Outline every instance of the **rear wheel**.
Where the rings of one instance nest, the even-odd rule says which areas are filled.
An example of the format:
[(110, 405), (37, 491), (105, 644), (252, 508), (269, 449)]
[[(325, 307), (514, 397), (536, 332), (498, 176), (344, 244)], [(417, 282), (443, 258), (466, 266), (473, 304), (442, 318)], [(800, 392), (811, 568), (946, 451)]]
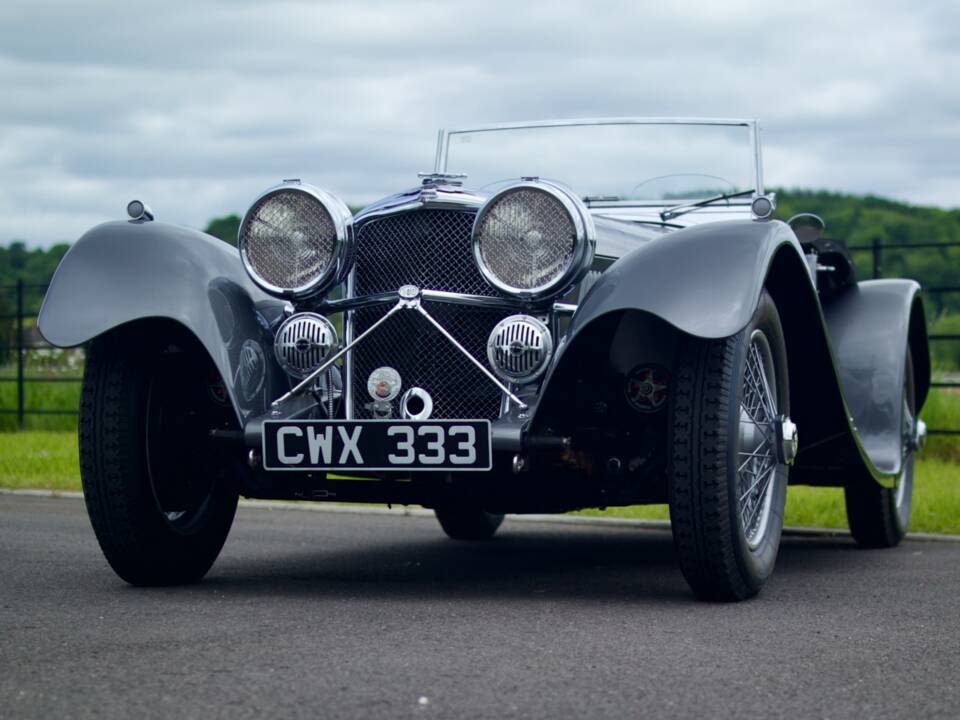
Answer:
[(851, 533), (857, 543), (865, 547), (884, 548), (896, 546), (903, 538), (907, 530), (911, 508), (914, 471), (914, 449), (912, 445), (916, 421), (915, 414), (915, 395), (912, 358), (908, 349), (904, 376), (902, 426), (901, 438), (902, 448), (902, 469), (894, 488), (884, 488), (869, 478), (849, 483), (845, 489), (846, 510)]
[(672, 448), (670, 510), (673, 535), (683, 574), (698, 597), (716, 600), (741, 600), (756, 594), (773, 571), (782, 531), (787, 481), (787, 464), (795, 451), (795, 434), (789, 421), (789, 394), (785, 343), (779, 316), (772, 298), (765, 292), (748, 326), (735, 336), (718, 340), (689, 339), (680, 344), (671, 411)]
[(158, 342), (140, 332), (119, 331), (94, 340), (88, 350), (79, 417), (80, 462), (85, 501), (96, 536), (109, 564), (122, 579), (134, 585), (166, 585), (199, 581), (215, 561), (232, 524), (239, 495), (229, 462), (210, 441), (210, 429), (230, 425), (233, 416), (211, 362), (193, 340), (185, 336), (172, 342)]
[(450, 539), (472, 541), (491, 539), (503, 521), (505, 515), (489, 513), (475, 507), (463, 506), (442, 506), (435, 508), (435, 514), (443, 530)]

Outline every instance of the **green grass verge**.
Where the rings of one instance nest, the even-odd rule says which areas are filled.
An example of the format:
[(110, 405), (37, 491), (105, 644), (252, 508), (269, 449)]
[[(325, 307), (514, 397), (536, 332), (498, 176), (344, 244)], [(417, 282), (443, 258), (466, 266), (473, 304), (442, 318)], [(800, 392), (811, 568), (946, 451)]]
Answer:
[[(917, 463), (910, 527), (910, 531), (960, 534), (960, 465), (933, 457), (925, 457)], [(789, 526), (831, 528), (847, 528), (843, 491), (839, 488), (817, 488), (793, 486), (788, 489), (785, 522)], [(593, 516), (624, 517), (647, 519), (669, 519), (666, 505), (654, 505), (623, 508), (611, 508), (605, 511), (585, 510), (581, 514)]]
[(80, 490), (77, 440), (75, 432), (24, 431), (17, 433), (0, 433), (0, 487), (13, 488), (37, 488), (61, 490)]
[[(0, 487), (15, 488), (39, 488), (61, 490), (80, 490), (80, 485), (75, 432), (23, 432), (19, 433), (0, 433)], [(911, 524), (912, 531), (960, 534), (960, 465), (935, 456), (926, 455), (918, 464)], [(846, 528), (846, 521), (842, 490), (835, 488), (790, 487), (785, 518), (788, 525), (813, 527)], [(581, 511), (584, 515), (652, 519), (668, 519), (666, 505), (610, 508), (605, 511)]]

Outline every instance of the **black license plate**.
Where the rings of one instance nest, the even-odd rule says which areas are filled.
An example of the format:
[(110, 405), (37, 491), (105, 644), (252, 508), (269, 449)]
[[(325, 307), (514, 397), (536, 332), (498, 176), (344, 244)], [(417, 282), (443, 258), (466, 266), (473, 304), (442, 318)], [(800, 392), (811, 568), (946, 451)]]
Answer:
[(265, 470), (386, 471), (466, 471), (491, 470), (492, 456), (490, 422), (486, 420), (434, 420), (416, 421), (394, 420), (304, 420), (268, 420), (263, 423), (263, 462)]

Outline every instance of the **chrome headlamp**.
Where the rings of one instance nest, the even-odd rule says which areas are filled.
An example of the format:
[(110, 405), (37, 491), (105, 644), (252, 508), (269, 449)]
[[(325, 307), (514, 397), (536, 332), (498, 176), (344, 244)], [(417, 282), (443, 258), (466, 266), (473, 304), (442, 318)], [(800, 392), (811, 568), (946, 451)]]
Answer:
[(578, 197), (562, 186), (538, 179), (528, 179), (508, 186), (488, 199), (477, 215), (473, 228), (473, 250), (478, 267), (486, 280), (504, 293), (528, 300), (538, 300), (561, 293), (579, 280), (591, 265), (595, 246), (595, 232), (591, 216)]
[(240, 226), (238, 244), (244, 266), (252, 279), (265, 290), (275, 294), (297, 298), (307, 297), (324, 292), (345, 279), (352, 261), (354, 240), (352, 215), (348, 207), (338, 198), (317, 188), (295, 181), (287, 181), (266, 191), (256, 199), (246, 213)]

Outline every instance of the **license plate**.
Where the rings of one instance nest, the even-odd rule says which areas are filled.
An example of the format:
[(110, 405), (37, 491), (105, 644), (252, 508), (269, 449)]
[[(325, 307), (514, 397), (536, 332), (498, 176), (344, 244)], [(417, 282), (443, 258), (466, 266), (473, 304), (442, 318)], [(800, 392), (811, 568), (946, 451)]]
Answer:
[(304, 420), (268, 420), (263, 423), (263, 465), (266, 470), (323, 471), (466, 471), (489, 470), (493, 467), (490, 422), (486, 420), (437, 420), (415, 421), (393, 420)]

